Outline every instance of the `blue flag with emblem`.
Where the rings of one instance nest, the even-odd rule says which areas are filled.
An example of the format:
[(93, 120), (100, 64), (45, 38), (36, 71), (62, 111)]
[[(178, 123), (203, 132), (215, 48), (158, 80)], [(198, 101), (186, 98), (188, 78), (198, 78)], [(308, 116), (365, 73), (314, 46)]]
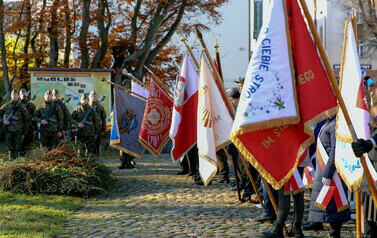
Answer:
[(144, 111), (146, 106), (146, 102), (136, 97), (129, 94), (118, 88), (114, 88), (114, 105), (112, 115), (111, 117), (112, 121), (112, 127), (110, 137), (110, 146), (123, 151), (135, 157), (140, 158), (144, 152), (144, 148), (139, 142), (139, 134), (143, 118)]

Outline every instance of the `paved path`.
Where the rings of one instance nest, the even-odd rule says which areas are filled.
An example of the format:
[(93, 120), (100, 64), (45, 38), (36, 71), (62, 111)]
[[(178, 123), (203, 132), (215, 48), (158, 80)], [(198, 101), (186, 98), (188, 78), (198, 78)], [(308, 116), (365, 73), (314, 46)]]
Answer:
[[(115, 189), (108, 195), (89, 200), (83, 208), (76, 213), (74, 218), (67, 223), (65, 233), (57, 237), (260, 237), (260, 232), (271, 230), (272, 224), (255, 222), (251, 219), (262, 214), (261, 209), (250, 203), (241, 204), (237, 202), (236, 192), (230, 190), (228, 185), (220, 184), (218, 176), (214, 178), (212, 185), (206, 187), (194, 185), (191, 177), (184, 175), (175, 175), (179, 170), (178, 165), (172, 164), (169, 155), (165, 154), (156, 159), (148, 155), (137, 161), (137, 169), (127, 170), (118, 170), (119, 158), (106, 159), (105, 163), (113, 170), (118, 180)], [(355, 237), (355, 221), (349, 221), (342, 230), (342, 237)], [(320, 232), (303, 232), (308, 237), (326, 237), (330, 226), (325, 225), (325, 230)], [(306, 208), (309, 201), (306, 200)]]

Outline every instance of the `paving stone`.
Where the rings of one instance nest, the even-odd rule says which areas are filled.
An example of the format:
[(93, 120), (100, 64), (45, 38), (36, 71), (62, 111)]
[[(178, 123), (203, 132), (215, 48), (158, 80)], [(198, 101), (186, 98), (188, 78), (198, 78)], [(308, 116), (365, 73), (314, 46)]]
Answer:
[[(103, 160), (114, 173), (117, 179), (115, 187), (109, 194), (88, 200), (83, 208), (75, 213), (74, 218), (66, 224), (65, 232), (57, 237), (174, 237), (260, 237), (261, 232), (272, 230), (272, 223), (257, 223), (252, 219), (262, 215), (262, 210), (250, 203), (238, 203), (236, 192), (229, 189), (229, 185), (219, 184), (220, 177), (216, 176), (211, 185), (206, 187), (194, 185), (193, 180), (190, 176), (176, 174), (179, 170), (178, 166), (172, 163), (170, 155), (164, 154), (157, 159), (147, 154), (141, 159), (137, 161), (137, 169), (123, 170), (118, 169), (119, 158), (107, 158)], [(351, 221), (346, 223), (342, 229), (342, 237), (356, 237), (355, 221)], [(325, 223), (325, 229), (321, 231), (303, 231), (307, 237), (326, 237), (329, 231), (329, 225)], [(310, 196), (305, 193), (305, 206), (304, 223), (307, 216)]]

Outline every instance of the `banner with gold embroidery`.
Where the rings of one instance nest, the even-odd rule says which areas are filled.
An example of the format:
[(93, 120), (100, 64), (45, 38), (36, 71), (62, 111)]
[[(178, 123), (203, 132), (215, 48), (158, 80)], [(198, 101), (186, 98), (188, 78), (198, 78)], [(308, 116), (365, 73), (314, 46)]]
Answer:
[(139, 142), (139, 135), (145, 109), (146, 103), (142, 100), (125, 92), (125, 91), (119, 88), (115, 87), (114, 90), (114, 105), (112, 115), (111, 114), (112, 125), (110, 137), (110, 145), (114, 148), (118, 149), (135, 157), (140, 158), (142, 155), (145, 149)]
[(139, 136), (139, 140), (142, 145), (144, 145), (147, 150), (157, 157), (161, 152), (164, 146), (169, 140), (169, 132), (171, 124), (172, 118), (173, 98), (168, 92), (164, 85), (158, 80), (151, 78), (149, 88), (148, 97), (145, 110), (142, 124)]

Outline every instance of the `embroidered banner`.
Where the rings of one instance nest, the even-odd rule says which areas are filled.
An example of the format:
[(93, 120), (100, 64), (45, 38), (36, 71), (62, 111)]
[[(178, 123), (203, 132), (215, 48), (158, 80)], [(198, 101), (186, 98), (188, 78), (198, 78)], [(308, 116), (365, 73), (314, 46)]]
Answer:
[(111, 118), (112, 122), (112, 127), (110, 137), (110, 146), (123, 151), (135, 157), (140, 158), (144, 151), (144, 147), (140, 144), (138, 139), (145, 109), (146, 103), (142, 100), (125, 92), (121, 89), (114, 87), (114, 105), (112, 114)]
[(155, 80), (152, 77), (151, 79), (149, 87), (148, 97), (146, 105), (142, 124), (139, 136), (139, 140), (141, 144), (156, 157), (160, 154), (162, 150), (164, 145), (169, 141), (169, 130), (171, 125), (173, 101), (172, 97), (168, 94), (167, 90), (163, 84), (159, 81)]
[(199, 95), (197, 113), (197, 134), (199, 158), (199, 173), (204, 184), (207, 185), (216, 174), (217, 170), (217, 164), (216, 151), (224, 147), (230, 143), (229, 136), (233, 121), (218, 89), (206, 62), (202, 54), (200, 62), (201, 62), (199, 78)]

